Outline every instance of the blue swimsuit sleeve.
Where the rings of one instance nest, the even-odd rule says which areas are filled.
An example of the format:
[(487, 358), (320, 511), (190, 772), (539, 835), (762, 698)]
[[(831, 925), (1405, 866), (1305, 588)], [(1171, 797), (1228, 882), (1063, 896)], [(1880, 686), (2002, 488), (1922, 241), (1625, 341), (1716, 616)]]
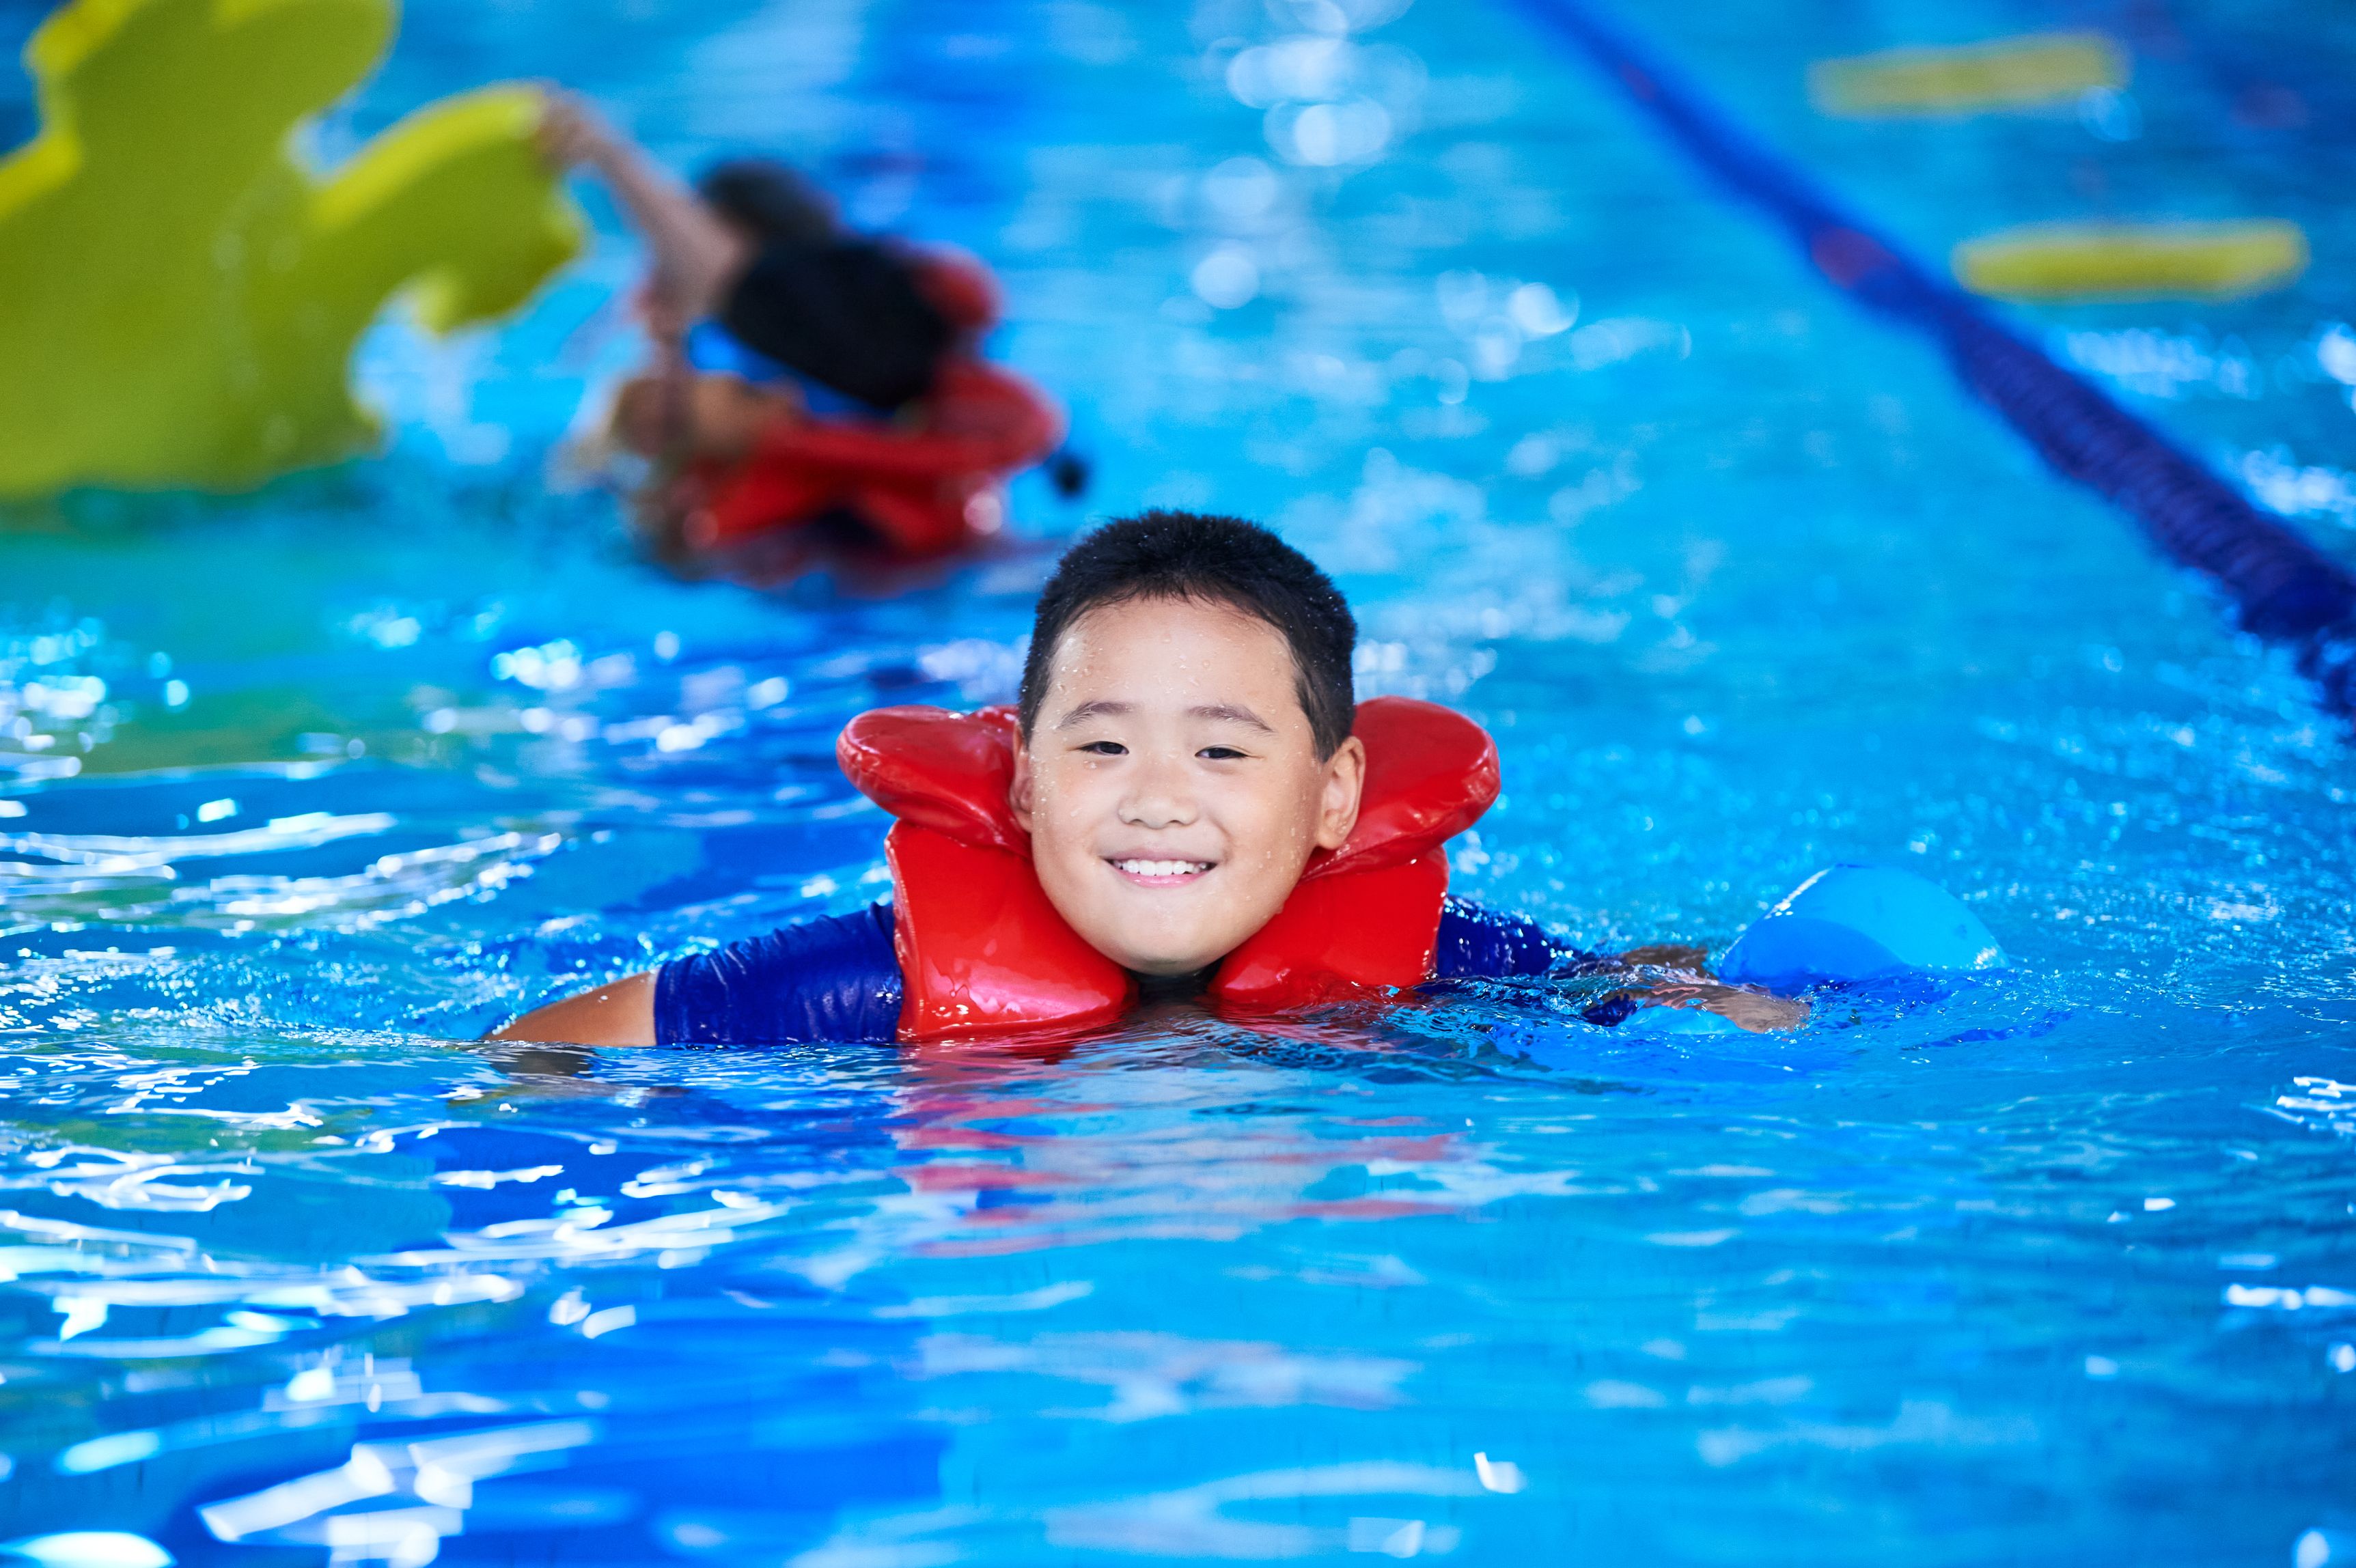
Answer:
[(660, 1044), (753, 1046), (798, 1042), (881, 1042), (894, 1040), (904, 987), (894, 948), (892, 906), (881, 903), (853, 913), (806, 921), (716, 951), (669, 962), (658, 971), (655, 1004), (656, 1038)]
[[(1608, 973), (1617, 966), (1610, 958), (1556, 942), (1536, 923), (1521, 916), (1494, 912), (1453, 895), (1444, 898), (1436, 944), (1434, 972), (1435, 979), (1527, 977), (1551, 976), (1573, 976)], [(1582, 1015), (1590, 1024), (1615, 1025), (1635, 1011), (1638, 1004), (1629, 997), (1611, 997), (1586, 1009)]]
[(1445, 979), (1472, 977), (1487, 978), (1548, 975), (1564, 957), (1586, 958), (1590, 956), (1555, 942), (1534, 922), (1521, 916), (1494, 912), (1451, 894), (1443, 900), (1435, 953), (1435, 978)]

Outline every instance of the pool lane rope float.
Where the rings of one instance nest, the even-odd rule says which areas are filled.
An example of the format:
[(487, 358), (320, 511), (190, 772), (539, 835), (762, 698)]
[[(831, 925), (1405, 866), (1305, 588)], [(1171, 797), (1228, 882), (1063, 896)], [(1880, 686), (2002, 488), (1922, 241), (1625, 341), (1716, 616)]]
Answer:
[(1853, 118), (1954, 117), (1987, 112), (2025, 110), (2072, 103), (2090, 91), (2116, 91), (2127, 86), (2132, 64), (2111, 38), (2098, 31), (2070, 31), (2022, 36), (1963, 46), (1908, 48), (1813, 63), (1808, 73), (1810, 98), (1821, 113)]
[(1518, 0), (1525, 11), (1587, 53), (1695, 161), (1781, 222), (1825, 279), (1868, 307), (1925, 333), (1941, 344), (1965, 384), (2005, 418), (2061, 475), (2089, 486), (2130, 514), (2167, 557), (2206, 576), (2234, 602), (2243, 629), (2287, 647), (2329, 712), (2356, 718), (2356, 578), (2283, 520), (2262, 513), (2232, 485), (2158, 431), (1995, 319), (1976, 300), (1924, 269), (1847, 212), (1795, 167), (1747, 133), (1623, 32), (1578, 0)]
[(43, 116), (39, 133), (0, 161), (0, 497), (35, 496), (80, 484), (234, 489), (367, 449), (378, 428), (347, 387), (351, 348), (391, 296), (407, 293), (422, 324), (437, 332), (513, 310), (580, 248), (582, 223), (535, 147), (542, 96), (528, 86), (497, 86), (428, 104), (376, 137), (333, 171), (315, 176), (292, 151), (299, 125), (358, 83), (391, 42), (394, 0), (72, 0), (44, 21), (24, 51)]
[(2286, 285), (2305, 271), (2310, 257), (2305, 235), (2299, 225), (2277, 219), (2205, 222), (2035, 224), (2007, 229), (1965, 241), (1955, 247), (1951, 262), (1957, 280), (1972, 293), (2010, 300), (2119, 301), (2190, 298), (2222, 301)]

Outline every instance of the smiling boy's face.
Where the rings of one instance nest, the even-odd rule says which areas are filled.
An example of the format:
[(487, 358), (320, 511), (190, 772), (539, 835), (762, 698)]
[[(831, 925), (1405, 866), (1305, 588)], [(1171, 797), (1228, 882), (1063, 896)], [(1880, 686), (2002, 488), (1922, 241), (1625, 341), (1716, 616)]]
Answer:
[(1265, 622), (1225, 604), (1154, 598), (1101, 606), (1072, 621), (1055, 649), (1033, 734), (1018, 750), (1011, 805), (1031, 836), (1036, 873), (1050, 901), (1083, 940), (1127, 968), (1149, 975), (1181, 975), (1209, 966), (1258, 931), (1281, 908), (1313, 849), (1338, 848), (1356, 823), (1365, 753), (1355, 737), (1322, 762), (1298, 694), (1295, 662), (1282, 635)]

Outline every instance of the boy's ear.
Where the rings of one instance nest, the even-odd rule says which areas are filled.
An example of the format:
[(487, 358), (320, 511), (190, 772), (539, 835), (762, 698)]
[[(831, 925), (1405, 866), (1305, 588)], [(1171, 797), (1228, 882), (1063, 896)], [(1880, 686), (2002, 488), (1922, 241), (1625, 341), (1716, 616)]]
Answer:
[(1355, 735), (1345, 740), (1325, 764), (1320, 802), (1316, 846), (1333, 850), (1346, 841), (1358, 818), (1365, 779), (1366, 759), (1364, 745)]
[(1018, 731), (1013, 741), (1013, 773), (1009, 786), (1008, 804), (1016, 821), (1025, 833), (1033, 832), (1033, 791), (1031, 763), (1026, 742)]

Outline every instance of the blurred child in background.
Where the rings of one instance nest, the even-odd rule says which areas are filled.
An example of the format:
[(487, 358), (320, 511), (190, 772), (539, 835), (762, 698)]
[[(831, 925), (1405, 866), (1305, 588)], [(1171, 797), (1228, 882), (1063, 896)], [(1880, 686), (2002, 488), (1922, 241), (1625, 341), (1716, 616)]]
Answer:
[[(637, 305), (656, 348), (655, 364), (619, 389), (607, 432), (614, 443), (655, 464), (653, 477), (638, 497), (640, 520), (660, 553), (677, 561), (766, 546), (770, 567), (822, 554), (881, 562), (937, 560), (988, 539), (1004, 525), (1003, 481), (1053, 453), (1065, 427), (1061, 413), (1032, 384), (981, 357), (980, 339), (998, 321), (999, 291), (985, 267), (966, 254), (863, 236), (845, 229), (828, 197), (788, 166), (766, 160), (732, 160), (708, 171), (692, 192), (671, 178), (574, 97), (555, 97), (543, 122), (542, 143), (552, 161), (597, 172), (652, 250), (652, 267)], [(1060, 488), (1076, 477), (1067, 460), (1057, 475)]]

